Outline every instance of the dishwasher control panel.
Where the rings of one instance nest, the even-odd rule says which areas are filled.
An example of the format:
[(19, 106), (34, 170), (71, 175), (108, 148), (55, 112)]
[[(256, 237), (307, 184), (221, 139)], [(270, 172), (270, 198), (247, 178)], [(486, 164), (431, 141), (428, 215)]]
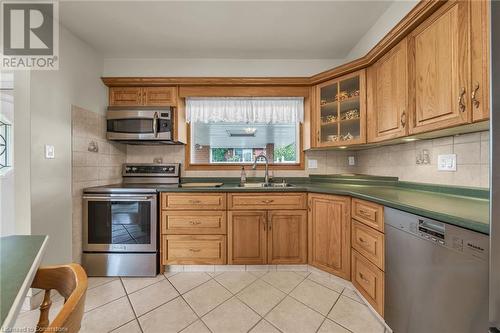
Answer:
[(415, 215), (391, 208), (384, 207), (385, 223), (400, 230), (414, 235), (420, 238), (436, 244), (438, 246), (442, 246), (454, 251), (486, 261), (488, 260), (489, 250), (489, 240), (488, 236), (469, 230), (457, 227), (453, 225), (430, 219)]

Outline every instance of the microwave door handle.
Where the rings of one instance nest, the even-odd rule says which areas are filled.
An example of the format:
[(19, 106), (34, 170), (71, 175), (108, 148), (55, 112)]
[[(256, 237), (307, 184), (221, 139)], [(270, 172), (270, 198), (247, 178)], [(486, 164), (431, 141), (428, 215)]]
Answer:
[(90, 201), (135, 201), (133, 200), (140, 201), (149, 201), (153, 199), (155, 198), (151, 196), (147, 197), (111, 197), (101, 196), (103, 197), (95, 196), (83, 196), (83, 199), (86, 199)]
[(158, 112), (155, 112), (153, 118), (153, 129), (154, 137), (157, 138), (158, 136)]

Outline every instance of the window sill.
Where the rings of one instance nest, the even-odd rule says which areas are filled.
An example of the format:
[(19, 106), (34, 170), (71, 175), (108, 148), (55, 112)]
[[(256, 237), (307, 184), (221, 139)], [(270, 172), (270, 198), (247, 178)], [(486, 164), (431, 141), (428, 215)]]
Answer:
[[(240, 170), (243, 165), (247, 170), (251, 169), (253, 164), (234, 164), (228, 163), (226, 164), (185, 164), (185, 170), (188, 171), (209, 170), (213, 171), (220, 170)], [(269, 164), (269, 170), (304, 170), (305, 168), (304, 163), (297, 163), (295, 164), (279, 165), (273, 164)], [(265, 169), (265, 165), (261, 164), (257, 164), (257, 170), (261, 170)]]

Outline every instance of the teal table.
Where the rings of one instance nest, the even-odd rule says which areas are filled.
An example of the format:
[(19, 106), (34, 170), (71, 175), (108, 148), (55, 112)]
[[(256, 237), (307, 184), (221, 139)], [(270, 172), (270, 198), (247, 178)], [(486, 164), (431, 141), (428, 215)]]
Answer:
[(12, 236), (0, 237), (0, 332), (11, 328), (15, 321), (41, 261), (47, 244), (48, 236), (36, 235), (18, 235)]

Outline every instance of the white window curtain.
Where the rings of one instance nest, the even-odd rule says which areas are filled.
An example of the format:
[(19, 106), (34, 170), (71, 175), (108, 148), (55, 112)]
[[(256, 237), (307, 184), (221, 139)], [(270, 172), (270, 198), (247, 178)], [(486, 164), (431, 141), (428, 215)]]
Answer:
[(304, 114), (304, 97), (266, 98), (207, 98), (191, 97), (186, 99), (186, 114), (187, 122), (200, 122), (207, 123), (222, 122), (255, 123), (266, 123), (271, 124), (303, 122)]

